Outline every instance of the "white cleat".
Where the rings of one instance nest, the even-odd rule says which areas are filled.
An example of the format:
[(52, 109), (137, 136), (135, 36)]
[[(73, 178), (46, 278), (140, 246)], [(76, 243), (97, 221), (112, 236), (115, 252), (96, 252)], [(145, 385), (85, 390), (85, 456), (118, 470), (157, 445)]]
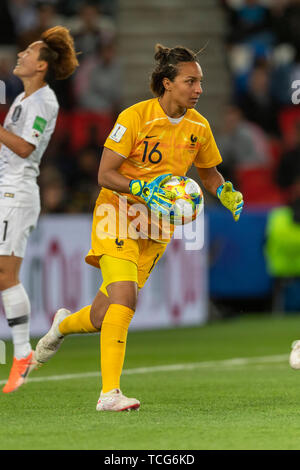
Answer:
[(292, 343), (292, 350), (290, 354), (289, 360), (290, 366), (294, 369), (300, 369), (300, 340), (297, 340)]
[(132, 409), (138, 410), (140, 406), (140, 402), (134, 398), (128, 398), (122, 394), (121, 389), (114, 389), (106, 393), (101, 392), (96, 408), (97, 411), (129, 411)]
[(60, 308), (56, 313), (54, 317), (52, 325), (50, 329), (47, 334), (40, 339), (36, 347), (35, 354), (35, 359), (39, 365), (49, 361), (52, 357), (56, 353), (64, 339), (64, 337), (59, 330), (58, 326), (65, 318), (71, 314), (71, 312), (64, 308)]

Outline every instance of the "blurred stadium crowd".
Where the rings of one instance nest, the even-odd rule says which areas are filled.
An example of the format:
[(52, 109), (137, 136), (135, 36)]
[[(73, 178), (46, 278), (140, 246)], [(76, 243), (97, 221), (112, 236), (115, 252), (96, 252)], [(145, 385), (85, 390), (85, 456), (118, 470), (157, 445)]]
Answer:
[(225, 12), (227, 20), (227, 33), (224, 39), (228, 66), (232, 80), (231, 99), (224, 116), (224, 127), (217, 140), (224, 160), (223, 173), (234, 179), (236, 184), (245, 195), (247, 205), (260, 205), (269, 206), (285, 203), (291, 203), (300, 198), (300, 106), (296, 104), (300, 97), (300, 69), (300, 0), (219, 0)]
[[(215, 136), (224, 161), (220, 169), (245, 195), (247, 206), (256, 205), (270, 206), (293, 201), (300, 198), (300, 106), (292, 103), (293, 86), (300, 78), (300, 0), (217, 0), (224, 11), (228, 27), (224, 40), (227, 66), (230, 72), (232, 88), (227, 107), (223, 111), (223, 126)], [(96, 0), (87, 2), (82, 0), (2, 0), (0, 6), (0, 79), (6, 82), (6, 105), (1, 106), (0, 118), (2, 123), (7, 109), (16, 95), (22, 91), (20, 81), (11, 74), (16, 58), (16, 53), (38, 38), (41, 32), (50, 27), (59, 24), (69, 27), (74, 37), (79, 56), (80, 66), (77, 72), (68, 80), (53, 86), (57, 94), (61, 109), (56, 131), (42, 163), (40, 179), (43, 213), (62, 213), (91, 212), (98, 192), (96, 178), (103, 142), (122, 106), (122, 70), (116, 50), (117, 30), (117, 0)]]
[[(227, 33), (224, 38), (227, 66), (230, 74), (232, 87), (229, 103), (224, 115), (224, 126), (217, 139), (224, 162), (222, 171), (224, 175), (234, 180), (236, 186), (243, 192), (247, 207), (255, 209), (264, 209), (267, 216), (265, 227), (261, 233), (261, 242), (257, 244), (257, 251), (260, 255), (264, 252), (268, 274), (273, 277), (272, 296), (272, 311), (299, 311), (300, 303), (299, 289), (300, 263), (300, 82), (300, 0), (219, 0), (227, 21)], [(253, 273), (258, 276), (258, 263), (252, 266)]]

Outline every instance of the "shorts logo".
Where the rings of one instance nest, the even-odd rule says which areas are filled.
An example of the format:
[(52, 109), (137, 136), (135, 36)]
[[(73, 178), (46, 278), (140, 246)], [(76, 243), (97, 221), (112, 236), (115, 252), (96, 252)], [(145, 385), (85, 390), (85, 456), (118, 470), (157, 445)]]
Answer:
[(17, 122), (20, 117), (22, 111), (22, 107), (23, 106), (19, 105), (17, 106), (16, 106), (13, 112), (12, 117), (12, 121), (13, 123)]
[(152, 265), (148, 272), (148, 274), (149, 272), (150, 274), (153, 269), (159, 257), (159, 252), (155, 257)]
[(115, 241), (116, 244), (118, 249), (122, 249), (124, 244), (124, 241), (122, 240), (118, 240), (120, 239), (116, 238)]

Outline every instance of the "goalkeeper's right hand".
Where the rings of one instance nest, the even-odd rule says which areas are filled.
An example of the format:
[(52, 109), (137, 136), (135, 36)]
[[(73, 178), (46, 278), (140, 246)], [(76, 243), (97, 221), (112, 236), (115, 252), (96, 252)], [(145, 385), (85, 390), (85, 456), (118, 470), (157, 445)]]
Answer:
[(150, 209), (154, 211), (155, 213), (163, 215), (168, 215), (173, 204), (171, 203), (175, 196), (172, 191), (164, 190), (161, 186), (172, 178), (172, 174), (165, 174), (157, 177), (147, 182), (143, 180), (131, 180), (129, 187), (131, 194), (142, 198)]

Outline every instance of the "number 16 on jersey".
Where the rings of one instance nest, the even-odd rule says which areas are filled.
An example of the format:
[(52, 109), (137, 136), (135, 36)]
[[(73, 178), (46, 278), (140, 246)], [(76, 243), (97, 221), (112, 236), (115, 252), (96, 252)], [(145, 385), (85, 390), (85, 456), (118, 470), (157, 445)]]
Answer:
[(144, 141), (144, 146), (145, 146), (143, 155), (142, 162), (145, 162), (148, 158), (148, 161), (154, 164), (155, 164), (159, 163), (162, 159), (162, 154), (158, 148), (160, 142), (157, 142), (152, 149), (148, 151), (149, 143), (148, 141)]

